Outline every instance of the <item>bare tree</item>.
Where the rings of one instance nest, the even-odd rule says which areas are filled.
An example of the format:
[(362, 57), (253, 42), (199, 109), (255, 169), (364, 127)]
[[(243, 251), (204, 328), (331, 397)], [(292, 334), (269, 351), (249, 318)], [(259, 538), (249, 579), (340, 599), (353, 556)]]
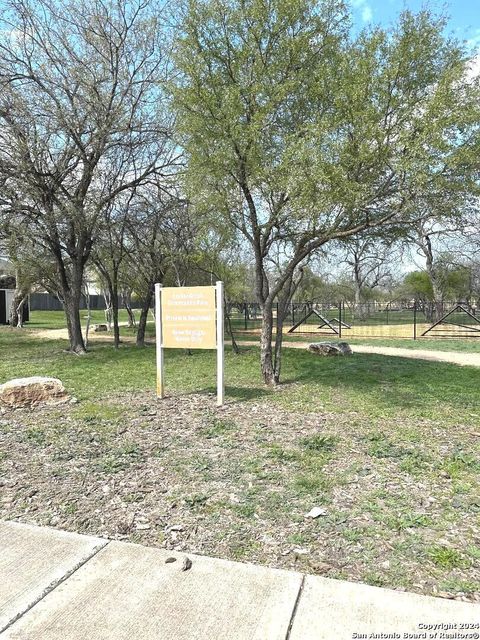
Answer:
[(344, 259), (351, 272), (354, 286), (354, 306), (355, 314), (361, 318), (364, 314), (364, 309), (363, 305), (365, 293), (379, 287), (390, 278), (395, 267), (394, 240), (387, 238), (379, 238), (373, 235), (363, 234), (352, 239), (343, 249), (345, 250)]
[(156, 172), (168, 170), (173, 158), (170, 136), (171, 122), (165, 107), (162, 85), (169, 72), (170, 64), (162, 40), (166, 33), (159, 21), (159, 10), (154, 0), (136, 0), (126, 3), (122, 0), (81, 0), (77, 2), (54, 0), (6, 0), (1, 16), (3, 28), (0, 37), (0, 177), (2, 188), (0, 211), (3, 216), (15, 215), (23, 220), (30, 236), (51, 256), (56, 266), (56, 286), (65, 308), (71, 351), (85, 353), (79, 310), (85, 266), (90, 257), (98, 227), (104, 212), (121, 193), (143, 184)]
[(454, 245), (463, 234), (466, 223), (466, 217), (457, 211), (449, 218), (439, 218), (428, 214), (414, 226), (407, 237), (416, 252), (425, 261), (425, 271), (431, 283), (433, 300), (432, 309), (428, 316), (429, 321), (436, 322), (444, 315), (445, 285), (445, 264), (442, 258), (448, 250), (450, 245)]
[(97, 238), (92, 255), (92, 260), (99, 274), (104, 290), (104, 295), (109, 304), (107, 306), (113, 322), (114, 342), (114, 347), (118, 349), (120, 342), (119, 315), (119, 291), (120, 283), (119, 279), (121, 267), (128, 252), (132, 250), (132, 246), (127, 243), (128, 218), (131, 212), (130, 208), (135, 194), (135, 191), (128, 191), (105, 207), (100, 225), (97, 234)]
[(158, 181), (137, 192), (131, 215), (128, 219), (128, 227), (129, 241), (134, 249), (124, 263), (125, 281), (141, 300), (140, 315), (137, 328), (136, 344), (140, 347), (144, 346), (147, 319), (152, 302), (155, 282), (164, 282), (166, 273), (172, 268), (173, 255), (176, 249), (179, 235), (182, 231), (187, 213), (186, 203), (175, 193), (175, 189)]
[(0, 239), (3, 245), (3, 250), (8, 256), (14, 283), (14, 291), (9, 311), (9, 323), (11, 327), (23, 328), (23, 316), (26, 302), (30, 293), (40, 288), (44, 288), (52, 272), (52, 258), (26, 233), (21, 220), (12, 217), (0, 224)]

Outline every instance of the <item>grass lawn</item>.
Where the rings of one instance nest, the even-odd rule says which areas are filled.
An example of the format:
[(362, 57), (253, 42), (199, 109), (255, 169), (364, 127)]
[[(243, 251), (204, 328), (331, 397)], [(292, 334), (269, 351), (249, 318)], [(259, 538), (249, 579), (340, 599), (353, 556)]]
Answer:
[[(64, 311), (37, 311), (31, 311), (30, 320), (26, 323), (25, 327), (29, 329), (61, 329), (66, 328), (65, 314)], [(99, 323), (105, 323), (105, 312), (102, 310), (91, 310), (91, 325)], [(119, 323), (127, 322), (128, 318), (127, 312), (123, 309), (119, 309)], [(83, 327), (86, 323), (87, 315), (87, 310), (81, 310), (80, 315)]]
[[(260, 380), (257, 347), (244, 347), (239, 357), (226, 350), (227, 405), (219, 409), (214, 406), (215, 355), (211, 352), (166, 351), (166, 401), (155, 400), (155, 352), (152, 345), (140, 350), (127, 343), (116, 352), (108, 343), (94, 342), (87, 357), (65, 354), (66, 341), (37, 338), (34, 332), (0, 328), (0, 383), (10, 378), (33, 374), (58, 376), (79, 402), (59, 407), (4, 412), (0, 417), (0, 516), (175, 549), (255, 562), (417, 592), (480, 601), (480, 369), (426, 361), (358, 354), (350, 358), (323, 359), (303, 351), (284, 350), (283, 386), (274, 391), (265, 389)], [(325, 515), (313, 520), (304, 516), (314, 506), (324, 507)]]

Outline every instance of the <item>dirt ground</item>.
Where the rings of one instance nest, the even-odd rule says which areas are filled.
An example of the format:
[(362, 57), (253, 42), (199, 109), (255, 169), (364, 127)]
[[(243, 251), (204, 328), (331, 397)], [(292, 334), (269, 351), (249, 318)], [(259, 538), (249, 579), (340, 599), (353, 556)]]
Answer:
[[(453, 363), (462, 366), (471, 366), (480, 367), (480, 353), (451, 352), (445, 351), (410, 349), (391, 347), (368, 345), (357, 345), (355, 344), (351, 346), (353, 353), (367, 353), (414, 359)], [(283, 342), (283, 346), (286, 348), (307, 349), (309, 342)], [(242, 345), (255, 346), (259, 342), (251, 341), (243, 341)], [(319, 341), (317, 336), (316, 341)]]
[[(193, 394), (156, 401), (152, 392), (108, 397), (104, 401), (5, 412), (0, 418), (0, 517), (167, 548), (294, 569), (333, 577), (464, 600), (480, 601), (480, 541), (478, 524), (480, 500), (469, 475), (463, 478), (463, 493), (454, 489), (455, 477), (443, 464), (460, 442), (465, 446), (465, 434), (460, 427), (446, 432), (439, 424), (422, 418), (415, 426), (422, 434), (421, 442), (398, 439), (402, 421), (384, 424), (381, 433), (371, 431), (371, 425), (357, 414), (317, 413), (299, 415), (283, 409), (270, 401), (231, 402), (217, 410), (213, 396)], [(321, 515), (315, 519), (305, 516), (314, 507), (321, 507)]]

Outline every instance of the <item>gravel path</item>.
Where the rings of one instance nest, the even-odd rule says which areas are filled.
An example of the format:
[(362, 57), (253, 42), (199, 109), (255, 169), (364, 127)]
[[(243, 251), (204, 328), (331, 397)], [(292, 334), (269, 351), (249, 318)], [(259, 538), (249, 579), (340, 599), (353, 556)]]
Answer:
[(369, 353), (399, 357), (429, 360), (434, 361), (448, 362), (462, 366), (471, 366), (480, 367), (480, 353), (474, 353), (454, 352), (410, 349), (389, 347), (380, 347), (368, 345), (354, 345), (352, 348), (354, 352), (361, 353)]
[[(351, 346), (354, 353), (367, 353), (383, 355), (389, 355), (395, 357), (400, 357), (452, 363), (462, 366), (469, 366), (480, 367), (480, 353), (469, 353), (457, 352), (411, 349), (391, 347), (364, 345), (354, 345)], [(288, 348), (307, 349), (309, 342), (286, 342), (284, 340), (283, 345)], [(239, 344), (250, 346), (258, 346), (258, 342), (254, 341), (243, 341)]]

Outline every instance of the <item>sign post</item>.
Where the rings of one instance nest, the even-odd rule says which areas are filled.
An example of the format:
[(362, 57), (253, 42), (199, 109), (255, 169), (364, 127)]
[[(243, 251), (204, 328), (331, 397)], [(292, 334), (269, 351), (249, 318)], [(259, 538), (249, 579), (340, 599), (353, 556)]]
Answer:
[(164, 398), (164, 365), (162, 327), (162, 314), (161, 316), (162, 308), (161, 300), (162, 290), (162, 285), (157, 283), (155, 286), (155, 316), (156, 338), (156, 365), (157, 371), (156, 390), (158, 398)]
[(222, 281), (216, 281), (216, 316), (217, 344), (217, 406), (222, 406), (224, 402), (224, 286)]
[(218, 281), (215, 286), (183, 287), (163, 287), (159, 284), (155, 284), (155, 309), (157, 364), (157, 398), (164, 398), (164, 373), (163, 348), (200, 349), (217, 349), (217, 405), (221, 406), (224, 401), (224, 295), (223, 282)]

